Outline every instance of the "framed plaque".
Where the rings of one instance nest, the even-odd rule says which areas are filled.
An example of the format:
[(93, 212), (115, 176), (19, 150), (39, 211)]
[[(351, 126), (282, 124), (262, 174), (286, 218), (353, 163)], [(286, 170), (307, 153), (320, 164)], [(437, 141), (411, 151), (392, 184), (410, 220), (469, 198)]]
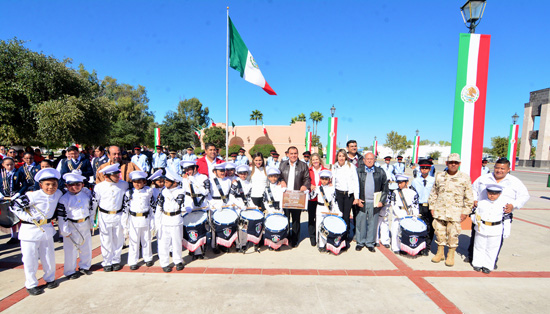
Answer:
[(307, 203), (308, 199), (306, 194), (304, 192), (287, 190), (283, 194), (282, 206), (281, 207), (285, 209), (294, 209), (307, 210)]

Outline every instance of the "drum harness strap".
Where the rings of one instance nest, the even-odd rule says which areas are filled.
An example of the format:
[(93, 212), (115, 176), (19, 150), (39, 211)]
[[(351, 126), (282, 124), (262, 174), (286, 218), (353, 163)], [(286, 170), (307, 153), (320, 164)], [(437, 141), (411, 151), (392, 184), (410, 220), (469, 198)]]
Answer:
[(324, 202), (324, 206), (328, 208), (331, 213), (332, 211), (332, 206), (327, 200), (325, 196), (325, 195), (324, 191), (323, 186), (319, 186), (320, 194)]
[(249, 206), (248, 199), (245, 195), (244, 192), (242, 185), (240, 181), (241, 180), (237, 180), (238, 195), (237, 196), (243, 199), (243, 201), (247, 207)]
[(27, 166), (28, 165), (24, 165), (24, 170), (26, 177), (27, 182), (31, 184), (32, 185), (36, 184), (35, 183), (34, 179), (29, 170)]
[(398, 189), (398, 192), (402, 202), (403, 206), (404, 206), (406, 211), (408, 215), (409, 215), (413, 214), (409, 211), (409, 207), (407, 203), (403, 194), (402, 189)]
[(214, 178), (214, 182), (215, 182), (217, 188), (220, 195), (220, 199), (222, 200), (224, 204), (227, 204), (228, 200), (227, 196), (224, 194), (220, 184), (218, 178)]
[(276, 210), (279, 210), (279, 206), (278, 202), (275, 201), (270, 187), (268, 183), (267, 188), (268, 197), (270, 200), (269, 199), (269, 204), (273, 206)]
[[(193, 185), (191, 182), (191, 180), (188, 180), (188, 182), (190, 190), (190, 195), (188, 195), (192, 198), (194, 206), (197, 207), (199, 207), (199, 201), (197, 200), (198, 196), (196, 195), (194, 190)], [(201, 200), (202, 202), (202, 199)]]
[[(72, 165), (72, 160), (67, 160), (67, 165), (70, 171), (71, 171), (75, 170), (73, 164)], [(79, 170), (81, 167), (83, 163), (84, 162), (81, 162), (76, 169), (77, 170)]]

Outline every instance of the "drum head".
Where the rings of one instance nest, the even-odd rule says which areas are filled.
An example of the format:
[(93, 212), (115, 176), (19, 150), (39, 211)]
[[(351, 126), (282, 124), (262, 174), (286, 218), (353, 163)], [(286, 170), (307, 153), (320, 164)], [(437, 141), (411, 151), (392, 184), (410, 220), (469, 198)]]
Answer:
[(260, 220), (264, 218), (264, 217), (263, 213), (256, 209), (248, 209), (241, 212), (241, 217), (245, 219), (252, 220)]
[(345, 232), (347, 230), (347, 226), (345, 222), (342, 218), (335, 216), (328, 216), (324, 218), (323, 223), (326, 229), (333, 233), (337, 234), (341, 234)]
[(17, 224), (20, 220), (19, 219), (14, 213), (9, 210), (9, 202), (1, 202), (0, 205), (0, 226), (4, 228), (10, 228)]
[(288, 226), (288, 218), (285, 216), (281, 214), (271, 214), (266, 217), (264, 224), (266, 228), (272, 230), (282, 230), (287, 228)]
[(222, 210), (220, 211), (216, 211), (212, 216), (213, 220), (219, 224), (227, 224), (235, 222), (237, 220), (238, 216), (236, 212), (232, 210)]
[(207, 217), (207, 215), (205, 211), (201, 210), (199, 211), (194, 211), (190, 213), (185, 214), (183, 217), (183, 224), (186, 226), (195, 226), (202, 223), (206, 221)]
[(400, 226), (403, 228), (412, 232), (422, 232), (428, 229), (427, 228), (427, 227), (423, 220), (407, 217), (403, 218), (400, 222)]

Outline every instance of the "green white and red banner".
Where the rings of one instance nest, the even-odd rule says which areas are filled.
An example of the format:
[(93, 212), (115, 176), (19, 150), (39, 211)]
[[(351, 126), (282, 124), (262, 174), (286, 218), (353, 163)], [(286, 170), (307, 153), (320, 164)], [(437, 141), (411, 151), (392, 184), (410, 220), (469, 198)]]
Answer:
[(374, 140), (373, 143), (372, 153), (376, 156), (377, 156), (378, 150), (378, 141), (376, 140)]
[(513, 172), (515, 169), (515, 164), (517, 152), (517, 143), (518, 139), (519, 125), (515, 124), (512, 124), (510, 130), (509, 140), (508, 147), (508, 157), (507, 157), (510, 162), (510, 168)]
[(312, 132), (310, 131), (311, 132), (306, 132), (305, 147), (306, 151), (310, 151), (311, 153), (311, 149), (312, 143), (311, 145), (312, 137)]
[(413, 147), (413, 151), (412, 154), (413, 154), (412, 158), (412, 162), (416, 164), (418, 163), (418, 159), (419, 143), (419, 136), (415, 136)]
[(276, 95), (276, 94), (263, 77), (258, 65), (232, 22), (230, 18), (228, 18), (229, 30), (229, 51), (230, 67), (240, 72), (240, 76), (247, 81), (260, 87), (270, 95)]
[(329, 122), (328, 129), (328, 135), (327, 154), (326, 158), (327, 162), (327, 164), (331, 165), (335, 163), (336, 159), (336, 155), (337, 147), (336, 143), (337, 139), (337, 130), (338, 118), (336, 117), (330, 117), (328, 121)]
[(483, 149), (483, 143), (485, 116), (485, 109), (487, 90), (487, 83), (490, 43), (490, 35), (472, 34), (460, 34), (457, 74), (454, 109), (451, 152), (460, 154), (462, 164), (460, 170), (468, 174), (473, 182), (481, 173), (481, 164)]
[(154, 128), (154, 140), (155, 146), (154, 150), (155, 154), (157, 152), (156, 147), (157, 145), (161, 145), (160, 134), (160, 128)]

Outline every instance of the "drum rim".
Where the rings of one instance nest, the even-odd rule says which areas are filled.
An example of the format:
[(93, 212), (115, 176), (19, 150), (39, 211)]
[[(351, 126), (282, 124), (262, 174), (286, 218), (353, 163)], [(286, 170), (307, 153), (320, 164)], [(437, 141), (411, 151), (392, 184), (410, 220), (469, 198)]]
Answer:
[[(399, 227), (410, 232), (419, 233), (419, 232), (423, 232), (427, 231), (427, 224), (421, 219), (417, 219), (413, 217), (404, 217), (400, 223), (399, 222)], [(420, 222), (425, 228), (424, 230), (420, 231), (414, 231), (409, 229), (402, 225), (403, 220), (404, 221), (408, 221), (410, 220), (414, 220)]]
[[(183, 220), (183, 226), (188, 227), (194, 227), (198, 226), (202, 224), (205, 224), (208, 218), (207, 212), (204, 210), (197, 210), (195, 211), (189, 212), (182, 216)], [(202, 212), (204, 219), (201, 221), (197, 223), (193, 224), (185, 224), (185, 217), (186, 217), (191, 214), (195, 213), (198, 212)]]
[(347, 225), (344, 219), (338, 216), (326, 216), (320, 224), (326, 228), (328, 227), (324, 224), (324, 220), (328, 218), (331, 219), (337, 218), (342, 222), (345, 230), (340, 233), (335, 232), (327, 229), (327, 231), (331, 232), (332, 233), (337, 235), (341, 235), (345, 233), (347, 229)]
[[(242, 216), (244, 212), (249, 211), (257, 212), (262, 216), (264, 216), (262, 212), (260, 210), (256, 209), (244, 209), (246, 210), (242, 210), (239, 216), (244, 219), (250, 220), (251, 219)], [(256, 220), (260, 220), (261, 218), (257, 219), (253, 219)]]
[(215, 219), (215, 215), (218, 213), (226, 212), (228, 210), (222, 211), (223, 210), (215, 211), (212, 215), (212, 221), (215, 222), (213, 223), (221, 226), (224, 225), (229, 225), (236, 224), (240, 216), (238, 215), (236, 211), (231, 209), (230, 211), (236, 215), (234, 221), (226, 222), (220, 222)]
[[(286, 227), (285, 227), (281, 229), (272, 229), (267, 226), (264, 220), (264, 227), (265, 229), (270, 231), (271, 232), (279, 232), (288, 229), (289, 225), (287, 219), (287, 223)], [(284, 215), (279, 213), (271, 213), (266, 216), (265, 219), (266, 220), (271, 216), (281, 216), (285, 218), (288, 218)]]

